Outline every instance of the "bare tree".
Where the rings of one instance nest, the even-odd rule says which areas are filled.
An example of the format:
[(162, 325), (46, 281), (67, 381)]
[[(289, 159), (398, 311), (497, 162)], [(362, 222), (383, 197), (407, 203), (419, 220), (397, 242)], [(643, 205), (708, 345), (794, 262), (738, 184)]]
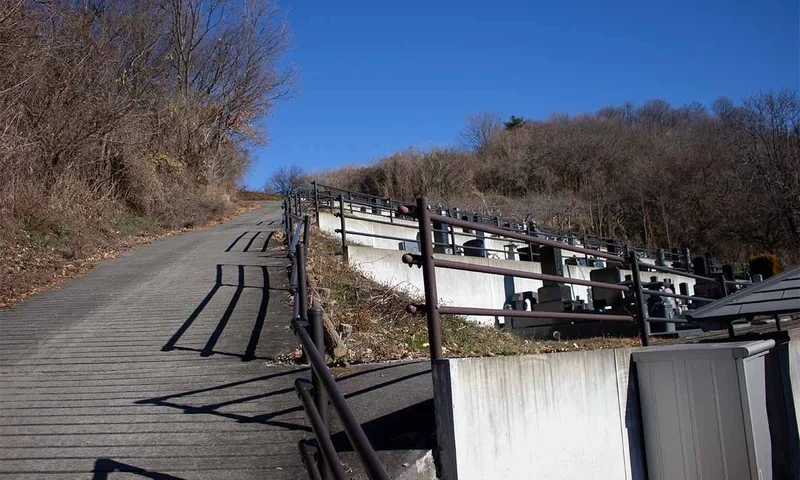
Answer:
[(301, 188), (308, 183), (308, 175), (302, 168), (296, 165), (279, 167), (271, 176), (264, 189), (266, 191), (271, 191), (286, 196)]
[(489, 112), (483, 112), (478, 114), (468, 115), (465, 127), (458, 133), (458, 139), (461, 146), (470, 150), (477, 151), (487, 146), (495, 134), (502, 129), (502, 119), (498, 114)]
[(513, 116), (502, 129), (499, 117), (487, 113), (471, 116), (458, 139), (468, 151), (433, 148), (428, 150), (406, 149), (361, 169), (351, 167), (336, 180), (343, 188), (368, 189), (370, 193), (410, 199), (424, 192), (439, 201), (486, 210), (502, 209), (523, 218), (534, 211), (541, 222), (594, 234), (667, 247), (685, 247), (731, 259), (745, 259), (748, 255), (766, 250), (777, 254), (790, 263), (800, 263), (800, 100), (795, 92), (779, 92), (759, 95), (737, 104), (724, 98), (714, 103), (710, 112), (698, 102), (676, 107), (658, 99), (636, 106), (631, 102), (598, 110), (595, 114), (555, 115), (544, 121), (527, 121)]

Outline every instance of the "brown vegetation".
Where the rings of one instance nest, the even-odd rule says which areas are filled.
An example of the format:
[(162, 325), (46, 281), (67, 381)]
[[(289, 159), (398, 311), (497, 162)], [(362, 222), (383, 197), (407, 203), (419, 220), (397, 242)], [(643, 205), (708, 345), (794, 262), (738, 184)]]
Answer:
[(470, 117), (460, 137), (462, 148), (435, 148), (425, 151), (411, 149), (391, 155), (368, 167), (347, 167), (320, 175), (319, 181), (335, 186), (410, 200), (421, 193), (448, 204), (518, 219), (531, 219), (554, 226), (665, 247), (686, 247), (730, 260), (745, 261), (751, 254), (767, 250), (794, 264), (800, 262), (800, 98), (790, 91), (758, 95), (737, 106), (725, 98), (715, 101), (711, 113), (699, 104), (676, 108), (659, 99), (636, 108), (631, 104), (601, 109), (592, 115), (554, 115), (546, 121), (530, 121), (515, 117), (502, 124), (497, 116), (485, 114)]
[(194, 226), (231, 212), (232, 197), (248, 163), (245, 147), (264, 138), (256, 126), (258, 119), (268, 112), (274, 100), (287, 94), (292, 74), (275, 66), (289, 41), (285, 23), (271, 3), (254, 0), (109, 0), (47, 1), (12, 0), (0, 2), (0, 253), (0, 297), (13, 297), (43, 276), (58, 277), (60, 268), (77, 260), (91, 258), (115, 243), (114, 238)]

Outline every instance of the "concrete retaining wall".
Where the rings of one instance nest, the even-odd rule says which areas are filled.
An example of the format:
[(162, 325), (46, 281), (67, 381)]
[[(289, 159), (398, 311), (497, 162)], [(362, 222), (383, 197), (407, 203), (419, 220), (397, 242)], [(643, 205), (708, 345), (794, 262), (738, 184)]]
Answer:
[[(512, 294), (527, 291), (535, 292), (543, 285), (542, 281), (522, 278), (507, 278), (503, 276), (461, 271), (440, 268), (436, 270), (437, 286), (441, 304), (448, 305), (501, 309)], [(348, 248), (348, 258), (350, 263), (362, 272), (381, 283), (406, 290), (415, 295), (422, 295), (424, 288), (421, 269), (403, 264), (401, 259), (403, 251), (351, 245)], [(447, 259), (452, 261), (513, 269), (526, 272), (541, 273), (541, 263), (488, 258), (447, 255)], [(568, 277), (588, 280), (592, 267), (565, 265), (564, 275)], [(571, 285), (573, 299), (588, 300), (590, 288), (578, 285)], [(658, 274), (659, 278), (670, 278), (674, 283), (687, 282), (693, 290), (694, 279), (665, 274)], [(483, 324), (494, 324), (494, 319), (486, 317), (468, 317)], [(642, 274), (643, 280), (649, 280), (650, 272)], [(623, 270), (623, 275), (631, 272)]]
[(438, 444), (440, 449), (441, 475), (444, 480), (497, 479), (584, 479), (588, 478), (639, 479), (647, 477), (636, 380), (630, 358), (631, 348), (513, 357), (446, 359), (436, 363), (433, 370)]
[[(542, 285), (542, 281), (520, 278), (506, 278), (502, 276), (437, 268), (437, 285), (440, 298), (440, 304), (488, 308), (503, 308), (508, 292), (536, 291)], [(421, 269), (403, 264), (401, 259), (403, 252), (351, 245), (348, 249), (349, 262), (363, 273), (384, 284), (421, 296), (424, 291)], [(472, 264), (509, 268), (528, 272), (541, 273), (540, 263), (474, 257), (448, 256), (448, 260)], [(489, 317), (470, 317), (476, 321), (489, 325), (494, 325), (494, 319)]]
[[(404, 239), (409, 242), (419, 242), (417, 222), (403, 219), (391, 218), (392, 224), (388, 224), (391, 219), (387, 216), (382, 217), (368, 213), (357, 211), (352, 212), (346, 211), (347, 217), (360, 217), (364, 219), (346, 218), (346, 229), (348, 233), (348, 242), (385, 249), (399, 249), (400, 240), (381, 239), (357, 233), (363, 233)], [(525, 243), (517, 242), (487, 234), (484, 238), (484, 246), (489, 250), (488, 257), (502, 259), (514, 259), (505, 252), (507, 245), (513, 245), (517, 248), (527, 247)], [(319, 225), (322, 230), (332, 234), (341, 235), (335, 231), (341, 227), (341, 220), (329, 212), (322, 211), (319, 215)], [(463, 228), (456, 228), (454, 236), (456, 247), (463, 247), (465, 242), (475, 239), (474, 235), (466, 235)], [(583, 257), (583, 255), (568, 251), (562, 250), (562, 257)], [(642, 259), (643, 262), (654, 264), (654, 259)], [(385, 223), (375, 223), (376, 219)], [(582, 246), (579, 241), (575, 246)]]
[[(400, 241), (377, 238), (369, 236), (357, 235), (351, 232), (356, 232), (407, 239), (410, 242), (417, 242), (418, 226), (416, 222), (398, 219), (393, 219), (396, 225), (386, 225), (378, 223), (347, 218), (346, 222), (347, 238), (348, 242), (377, 248), (399, 250)], [(335, 231), (341, 227), (340, 218), (326, 212), (319, 212), (319, 227), (323, 231), (337, 236), (341, 235)], [(362, 215), (366, 218), (374, 220), (378, 217), (374, 215), (353, 213), (353, 217)], [(390, 218), (386, 217), (380, 220), (388, 222)], [(345, 215), (352, 215), (347, 211)], [(408, 227), (414, 228), (405, 228), (401, 225)]]

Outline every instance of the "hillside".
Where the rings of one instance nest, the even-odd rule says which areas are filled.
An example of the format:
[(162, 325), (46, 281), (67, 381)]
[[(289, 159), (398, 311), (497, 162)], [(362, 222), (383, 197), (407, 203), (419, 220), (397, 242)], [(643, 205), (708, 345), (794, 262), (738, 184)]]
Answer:
[(145, 237), (199, 225), (225, 217), (236, 210), (235, 193), (249, 162), (247, 147), (264, 141), (266, 131), (259, 130), (259, 120), (271, 111), (273, 103), (290, 92), (293, 72), (278, 66), (288, 45), (288, 30), (281, 13), (271, 3), (228, 0), (135, 0), (128, 2), (39, 2), (5, 1), (0, 4), (0, 252), (0, 304), (85, 267), (85, 263)]
[(470, 117), (460, 136), (461, 146), (424, 150), (408, 149), (379, 160), (366, 167), (347, 167), (324, 173), (320, 182), (343, 188), (410, 200), (423, 193), (435, 200), (495, 215), (534, 220), (557, 227), (575, 229), (594, 234), (672, 248), (683, 247), (729, 260), (743, 261), (752, 254), (765, 251), (779, 255), (789, 264), (800, 263), (800, 97), (792, 91), (762, 93), (737, 104), (723, 97), (715, 102), (710, 110), (699, 104), (675, 107), (660, 99), (636, 107), (632, 104), (604, 108), (590, 114), (572, 116), (556, 114), (541, 122), (514, 117), (503, 123), (497, 115), (483, 114)]

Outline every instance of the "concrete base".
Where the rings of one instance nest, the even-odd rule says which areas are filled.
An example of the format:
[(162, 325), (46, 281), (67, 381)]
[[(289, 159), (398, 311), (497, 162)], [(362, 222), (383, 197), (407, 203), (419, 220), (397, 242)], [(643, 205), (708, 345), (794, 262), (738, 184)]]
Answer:
[(437, 430), (441, 478), (448, 480), (499, 478), (508, 479), (535, 478), (583, 479), (587, 478), (632, 479), (644, 478), (646, 473), (637, 386), (630, 359), (631, 349), (617, 349), (512, 357), (445, 359), (433, 365)]

